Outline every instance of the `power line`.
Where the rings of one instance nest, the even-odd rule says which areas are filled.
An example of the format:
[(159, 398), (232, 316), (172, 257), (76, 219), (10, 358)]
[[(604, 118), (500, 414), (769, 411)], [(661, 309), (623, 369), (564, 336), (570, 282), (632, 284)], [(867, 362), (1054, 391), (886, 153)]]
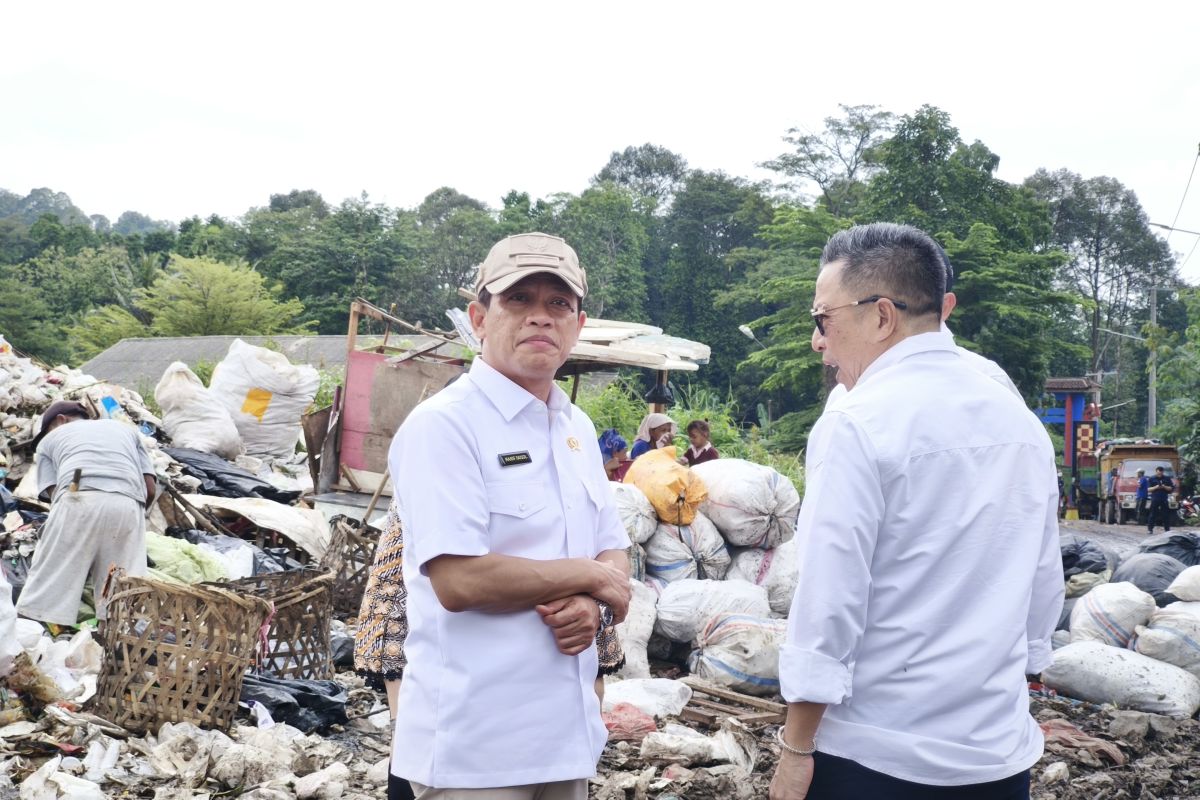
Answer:
[[(1196, 170), (1197, 163), (1200, 162), (1200, 146), (1198, 146), (1197, 155), (1193, 162), (1193, 165), (1176, 214), (1171, 224), (1172, 230), (1177, 223), (1188, 193), (1193, 178)], [(1169, 231), (1165, 240), (1169, 241), (1170, 235), (1172, 231)], [(1192, 247), (1194, 252), (1195, 246)]]

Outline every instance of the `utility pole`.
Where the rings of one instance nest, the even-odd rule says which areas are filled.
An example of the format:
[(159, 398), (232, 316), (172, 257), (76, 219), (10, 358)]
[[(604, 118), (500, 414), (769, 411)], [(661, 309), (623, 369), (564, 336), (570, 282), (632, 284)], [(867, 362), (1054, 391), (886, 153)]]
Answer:
[(1150, 335), (1152, 340), (1149, 358), (1148, 400), (1147, 419), (1147, 437), (1151, 436), (1154, 428), (1156, 427), (1157, 407), (1156, 379), (1157, 375), (1156, 360), (1156, 351), (1152, 344), (1156, 339), (1154, 329), (1157, 325), (1157, 287), (1152, 286), (1150, 292), (1150, 325), (1152, 329)]

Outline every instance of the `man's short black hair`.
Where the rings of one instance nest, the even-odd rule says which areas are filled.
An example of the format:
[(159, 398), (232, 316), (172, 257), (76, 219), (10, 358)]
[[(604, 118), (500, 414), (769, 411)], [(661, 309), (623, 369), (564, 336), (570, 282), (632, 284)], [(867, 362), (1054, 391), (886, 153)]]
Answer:
[(943, 248), (939, 245), (937, 245), (939, 253), (943, 261), (945, 272), (945, 280), (944, 293), (952, 293), (955, 280), (955, 275), (953, 267), (948, 257)]
[(940, 312), (946, 287), (948, 261), (938, 244), (927, 234), (912, 226), (889, 223), (874, 223), (853, 227), (836, 233), (827, 243), (821, 255), (821, 266), (840, 260), (844, 264), (840, 283), (858, 297), (878, 294), (907, 303), (909, 312), (918, 315)]

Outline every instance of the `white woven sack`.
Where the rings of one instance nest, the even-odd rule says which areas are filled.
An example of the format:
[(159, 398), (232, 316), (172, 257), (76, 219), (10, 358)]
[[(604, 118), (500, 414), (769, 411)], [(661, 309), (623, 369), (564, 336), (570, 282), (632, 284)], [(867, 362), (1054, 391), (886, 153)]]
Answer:
[(308, 365), (292, 365), (282, 354), (235, 339), (227, 355), (215, 368), (209, 389), (229, 412), (242, 438), (247, 453), (256, 456), (288, 457), (293, 453), (300, 436), (300, 420), (315, 396), (320, 380), (317, 370)]
[(661, 523), (646, 544), (646, 571), (649, 576), (658, 577), (669, 582), (689, 578), (723, 579), (729, 567), (730, 554), (719, 532), (703, 514), (697, 513), (691, 526), (678, 526)]
[(632, 594), (628, 612), (624, 621), (618, 625), (616, 631), (625, 656), (625, 665), (618, 671), (621, 678), (650, 678), (650, 674), (647, 651), (647, 644), (654, 628), (658, 595), (654, 590), (639, 581), (631, 580)]
[(621, 483), (613, 483), (618, 513), (632, 544), (644, 544), (653, 534), (659, 523), (653, 506), (643, 492), (636, 485)]
[(1200, 706), (1200, 679), (1179, 667), (1159, 661), (1131, 650), (1113, 647), (1094, 641), (1073, 642), (1053, 652), (1053, 664), (1042, 672), (1042, 683), (1062, 694), (1097, 704), (1114, 704), (1118, 707), (1159, 714), (1181, 719), (1193, 717)]
[(1134, 641), (1134, 649), (1141, 654), (1183, 668), (1200, 678), (1200, 602), (1175, 602), (1155, 611), (1146, 625), (1137, 627), (1137, 635)]
[(770, 616), (766, 589), (744, 581), (724, 581), (684, 579), (673, 582), (664, 589), (658, 601), (655, 631), (673, 641), (684, 643), (693, 642), (712, 617), (725, 613), (744, 614), (762, 617)]
[(689, 669), (694, 676), (746, 694), (767, 696), (778, 694), (780, 690), (779, 671), (779, 652), (785, 638), (787, 623), (783, 620), (757, 618), (752, 615), (734, 614), (720, 614), (710, 620), (697, 638), (697, 647), (689, 658)]
[(154, 391), (154, 397), (162, 412), (163, 428), (174, 446), (215, 454), (231, 461), (243, 452), (241, 437), (229, 411), (212, 394), (186, 364), (178, 361), (172, 363), (164, 372)]
[(1200, 601), (1200, 565), (1188, 567), (1182, 571), (1168, 587), (1166, 591), (1182, 601)]
[(1137, 626), (1146, 624), (1157, 606), (1152, 596), (1128, 582), (1100, 584), (1078, 599), (1072, 611), (1070, 621), (1071, 643), (1095, 641), (1121, 648), (1128, 646)]
[(772, 548), (793, 537), (800, 506), (800, 496), (792, 482), (773, 468), (744, 460), (719, 458), (692, 467), (708, 489), (707, 499), (700, 504), (700, 511), (710, 518), (728, 542), (733, 545)]
[(741, 548), (733, 552), (727, 578), (747, 581), (767, 588), (771, 611), (776, 615), (784, 616), (788, 614), (796, 588), (798, 576), (795, 539), (792, 539), (773, 549)]

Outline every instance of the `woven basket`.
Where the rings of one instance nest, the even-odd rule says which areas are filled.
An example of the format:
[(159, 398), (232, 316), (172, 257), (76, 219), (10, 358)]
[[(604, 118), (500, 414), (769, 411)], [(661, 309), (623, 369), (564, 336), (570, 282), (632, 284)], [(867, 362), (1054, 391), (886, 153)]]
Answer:
[(321, 563), (322, 568), (329, 569), (336, 573), (333, 588), (333, 608), (335, 613), (342, 616), (356, 615), (359, 611), (362, 600), (381, 535), (380, 530), (344, 516), (338, 516), (331, 520), (332, 536), (326, 556)]
[(314, 679), (329, 679), (334, 673), (330, 636), (334, 576), (332, 572), (308, 568), (251, 577), (218, 584), (233, 592), (257, 598), (270, 603), (274, 609), (266, 634), (267, 642), (259, 664), (261, 670), (281, 678)]
[(189, 721), (203, 728), (227, 730), (235, 717), (245, 671), (253, 664), (262, 626), (270, 611), (269, 602), (216, 587), (179, 585), (125, 575), (115, 570), (109, 584), (108, 618), (102, 638), (105, 654), (93, 708), (97, 714), (134, 732), (156, 731), (162, 723)]

